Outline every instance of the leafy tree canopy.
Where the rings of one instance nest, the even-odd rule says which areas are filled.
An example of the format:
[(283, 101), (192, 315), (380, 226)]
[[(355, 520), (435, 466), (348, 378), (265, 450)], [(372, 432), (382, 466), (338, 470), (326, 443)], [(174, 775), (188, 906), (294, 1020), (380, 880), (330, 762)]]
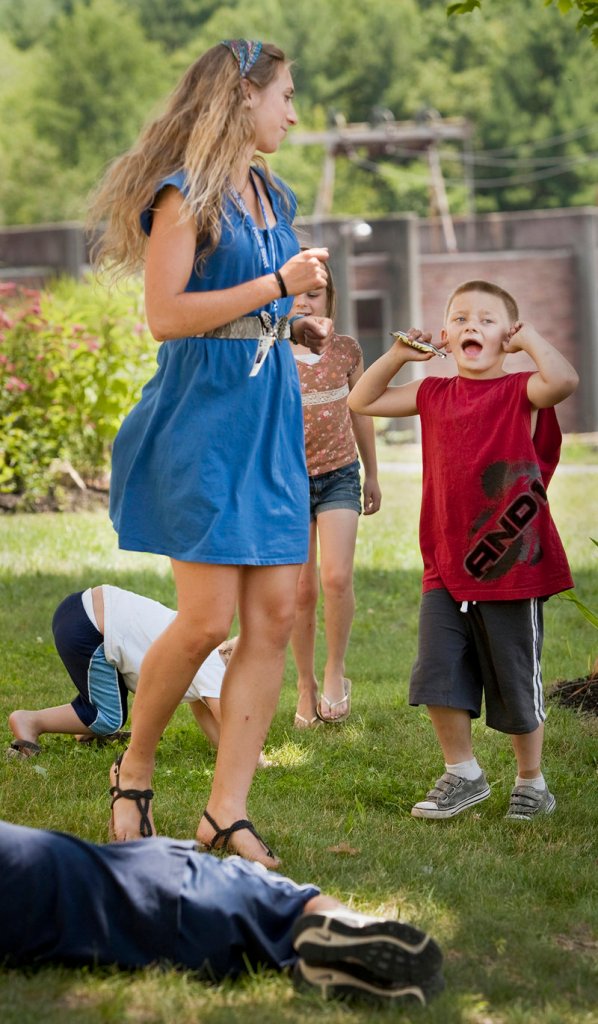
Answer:
[[(483, 16), (446, 18), (447, 0), (366, 0), (305, 0), (292, 6), (277, 0), (231, 0), (225, 5), (213, 0), (13, 0), (0, 0), (0, 95), (5, 130), (0, 134), (0, 223), (23, 223), (84, 217), (87, 191), (101, 175), (104, 166), (132, 143), (149, 114), (197, 54), (226, 37), (241, 36), (274, 40), (292, 59), (301, 129), (324, 129), (335, 117), (368, 122), (375, 108), (388, 109), (397, 120), (408, 120), (424, 109), (443, 118), (466, 117), (473, 128), (469, 149), (445, 145), (440, 154), (452, 211), (461, 212), (473, 202), (478, 211), (592, 204), (598, 200), (598, 62), (588, 34), (571, 32), (571, 19), (561, 17), (555, 3), (524, 0), (480, 0)], [(373, 159), (360, 150), (337, 164), (334, 213), (369, 215), (412, 209), (424, 215), (431, 210), (430, 171), (424, 158), (405, 153)], [(295, 188), (303, 215), (312, 212), (322, 170), (323, 149), (286, 143), (271, 164)]]
[[(554, 2), (562, 14), (566, 14), (573, 10), (577, 11), (579, 15), (577, 24), (578, 30), (588, 30), (594, 45), (598, 47), (598, 0), (542, 0), (546, 7)], [(482, 0), (461, 0), (461, 2), (450, 2), (447, 6), (447, 14), (452, 15), (469, 13), (482, 7)]]

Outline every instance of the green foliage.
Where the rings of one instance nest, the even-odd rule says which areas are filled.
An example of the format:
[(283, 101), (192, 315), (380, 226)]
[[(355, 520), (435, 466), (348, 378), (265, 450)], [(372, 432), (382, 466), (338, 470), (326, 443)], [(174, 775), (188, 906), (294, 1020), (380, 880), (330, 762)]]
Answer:
[(53, 291), (37, 292), (3, 284), (0, 314), (0, 486), (2, 492), (22, 495), (26, 505), (48, 494), (53, 484), (52, 460), (67, 459), (84, 477), (93, 478), (106, 473), (111, 444), (122, 418), (139, 395), (140, 387), (152, 372), (156, 347), (141, 319), (143, 315), (140, 290), (107, 293), (98, 287), (66, 280), (57, 283)]
[(144, 27), (148, 38), (160, 43), (169, 51), (186, 46), (191, 38), (200, 31), (202, 26), (220, 5), (220, 0), (171, 0), (167, 3), (162, 0), (129, 0), (127, 5), (138, 14), (139, 21)]
[(0, 179), (0, 220), (9, 223), (79, 219), (85, 219), (87, 194), (105, 165), (133, 142), (149, 111), (175, 81), (167, 59), (158, 43), (148, 41), (135, 16), (115, 0), (77, 0), (67, 11), (54, 16), (41, 42), (20, 56), (19, 80), (0, 83), (0, 101), (6, 113), (5, 132), (0, 135), (0, 167), (4, 172)]
[[(452, 211), (467, 209), (466, 171), (474, 180), (475, 207), (479, 212), (595, 204), (597, 195), (598, 65), (588, 34), (571, 31), (571, 19), (560, 15), (555, 2), (530, 4), (528, 0), (473, 0), (451, 5), (455, 14), (482, 6), (469, 17), (447, 17), (443, 0), (367, 0), (328, 0), (324, 6), (315, 0), (289, 6), (278, 0), (235, 0), (223, 5), (210, 0), (24, 0), (0, 0), (0, 102), (4, 114), (0, 138), (0, 224), (84, 218), (88, 190), (100, 178), (104, 165), (129, 146), (153, 108), (197, 55), (223, 38), (239, 35), (274, 40), (292, 57), (301, 128), (324, 129), (333, 110), (350, 122), (370, 120), (373, 107), (388, 108), (398, 120), (408, 120), (427, 107), (444, 117), (467, 117), (472, 125), (471, 153), (464, 156), (457, 145), (443, 147), (442, 160)], [(377, 159), (368, 167), (368, 154), (362, 150), (349, 165), (339, 161), (333, 212), (369, 216), (410, 209), (424, 215), (431, 213), (429, 171), (425, 158)], [(322, 150), (286, 144), (272, 162), (298, 193), (301, 215), (313, 212), (323, 160)], [(589, 28), (598, 11), (596, 0), (560, 0), (560, 8), (575, 7)]]
[[(590, 609), (577, 595), (574, 590), (568, 590), (559, 595), (563, 599), (572, 602), (585, 619), (591, 623), (596, 628), (598, 628), (598, 614)], [(590, 538), (593, 544), (598, 547), (598, 541), (593, 538)]]
[(12, 0), (0, 0), (0, 31), (5, 32), (12, 42), (20, 48), (25, 49), (41, 40), (55, 16), (69, 5), (70, 0), (21, 0), (17, 3)]
[[(562, 15), (566, 14), (573, 10), (577, 10), (580, 15), (577, 24), (578, 31), (587, 29), (594, 45), (598, 47), (598, 5), (597, 0), (543, 0), (546, 7), (554, 3)], [(481, 0), (462, 0), (462, 2), (450, 2), (447, 6), (447, 16), (469, 13), (476, 9), (480, 9), (482, 5)]]

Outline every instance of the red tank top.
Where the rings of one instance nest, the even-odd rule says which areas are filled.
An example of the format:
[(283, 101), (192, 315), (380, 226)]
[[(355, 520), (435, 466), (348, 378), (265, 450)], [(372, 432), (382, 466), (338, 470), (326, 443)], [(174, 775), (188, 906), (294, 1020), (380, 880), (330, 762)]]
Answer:
[(487, 380), (463, 378), (424, 378), (418, 391), (417, 402), (422, 424), (423, 478), (420, 543), (424, 564), (423, 591), (445, 587), (456, 600), (504, 600), (548, 596), (573, 586), (567, 559), (549, 510), (546, 489), (560, 458), (561, 431), (553, 408), (539, 410), (534, 438), (531, 434), (531, 407), (527, 394), (528, 371)]

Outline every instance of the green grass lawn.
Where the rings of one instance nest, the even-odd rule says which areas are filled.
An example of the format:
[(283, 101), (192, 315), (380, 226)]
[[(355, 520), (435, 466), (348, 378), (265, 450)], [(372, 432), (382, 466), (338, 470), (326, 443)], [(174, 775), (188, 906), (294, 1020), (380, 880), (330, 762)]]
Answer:
[[(353, 682), (353, 715), (345, 726), (300, 733), (293, 730), (294, 678), (290, 660), (280, 703), (265, 749), (278, 765), (258, 773), (250, 798), (250, 814), (282, 859), (284, 871), (298, 881), (313, 881), (364, 911), (399, 915), (434, 933), (445, 949), (447, 990), (429, 1008), (390, 1012), (346, 1008), (295, 993), (287, 979), (268, 973), (212, 988), (174, 971), (149, 970), (133, 975), (48, 969), (35, 973), (0, 972), (0, 1020), (5, 1024), (95, 1022), (206, 1024), (298, 1022), (312, 1016), (324, 1022), (401, 1021), (440, 1024), (587, 1024), (598, 1021), (597, 798), (598, 722), (549, 704), (544, 770), (558, 801), (555, 816), (530, 825), (503, 820), (515, 769), (507, 739), (476, 722), (476, 753), (492, 785), (492, 795), (480, 808), (445, 823), (411, 819), (409, 809), (443, 769), (426, 712), (407, 705), (407, 681), (415, 650), (420, 581), (417, 529), (420, 483), (416, 465), (413, 470), (383, 474), (383, 511), (361, 522), (356, 561), (357, 614), (346, 667)], [(0, 699), (1, 743), (8, 745), (7, 714), (16, 707), (38, 707), (70, 701), (75, 694), (53, 647), (50, 625), (55, 606), (70, 591), (105, 581), (133, 589), (168, 603), (175, 600), (167, 561), (157, 557), (119, 552), (105, 511), (78, 514), (5, 516), (0, 519)], [(0, 816), (14, 822), (71, 831), (94, 841), (106, 840), (108, 816), (107, 777), (114, 749), (85, 747), (66, 737), (45, 737), (41, 756), (28, 762), (0, 761)], [(180, 709), (161, 741), (155, 778), (155, 817), (162, 834), (192, 837), (209, 791), (214, 757), (185, 707)], [(580, 598), (598, 609), (597, 550), (587, 538), (597, 535), (598, 473), (558, 474), (551, 487), (552, 508), (573, 568)], [(554, 599), (546, 605), (545, 683), (585, 675), (598, 652), (598, 635), (570, 604)]]

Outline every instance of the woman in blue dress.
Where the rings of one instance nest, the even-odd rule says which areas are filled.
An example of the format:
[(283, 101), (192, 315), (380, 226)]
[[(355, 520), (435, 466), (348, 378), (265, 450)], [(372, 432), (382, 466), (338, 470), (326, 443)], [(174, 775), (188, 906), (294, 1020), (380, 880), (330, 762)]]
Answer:
[[(221, 689), (222, 731), (211, 793), (196, 836), (207, 849), (227, 849), (272, 868), (280, 863), (248, 819), (246, 803), (258, 758), (277, 704), (286, 648), (294, 618), (296, 581), (308, 547), (308, 492), (299, 383), (290, 348), (287, 318), (293, 295), (324, 286), (326, 249), (300, 250), (292, 228), (295, 200), (289, 189), (272, 175), (260, 153), (274, 153), (296, 120), (291, 72), (282, 50), (269, 44), (230, 39), (210, 49), (190, 67), (171, 96), (164, 114), (149, 124), (135, 146), (109, 169), (92, 206), (92, 223), (104, 223), (95, 256), (98, 265), (111, 268), (117, 276), (144, 268), (147, 323), (160, 346), (157, 372), (122, 425), (114, 445), (111, 490), (111, 516), (122, 548), (166, 554), (172, 561), (179, 614), (146, 654), (133, 707), (131, 745), (111, 768), (112, 833), (121, 840), (154, 835), (151, 781), (157, 742), (201, 662), (228, 634), (237, 608), (241, 634)], [(330, 322), (307, 318), (292, 325), (299, 339), (320, 352), (332, 336)]]

